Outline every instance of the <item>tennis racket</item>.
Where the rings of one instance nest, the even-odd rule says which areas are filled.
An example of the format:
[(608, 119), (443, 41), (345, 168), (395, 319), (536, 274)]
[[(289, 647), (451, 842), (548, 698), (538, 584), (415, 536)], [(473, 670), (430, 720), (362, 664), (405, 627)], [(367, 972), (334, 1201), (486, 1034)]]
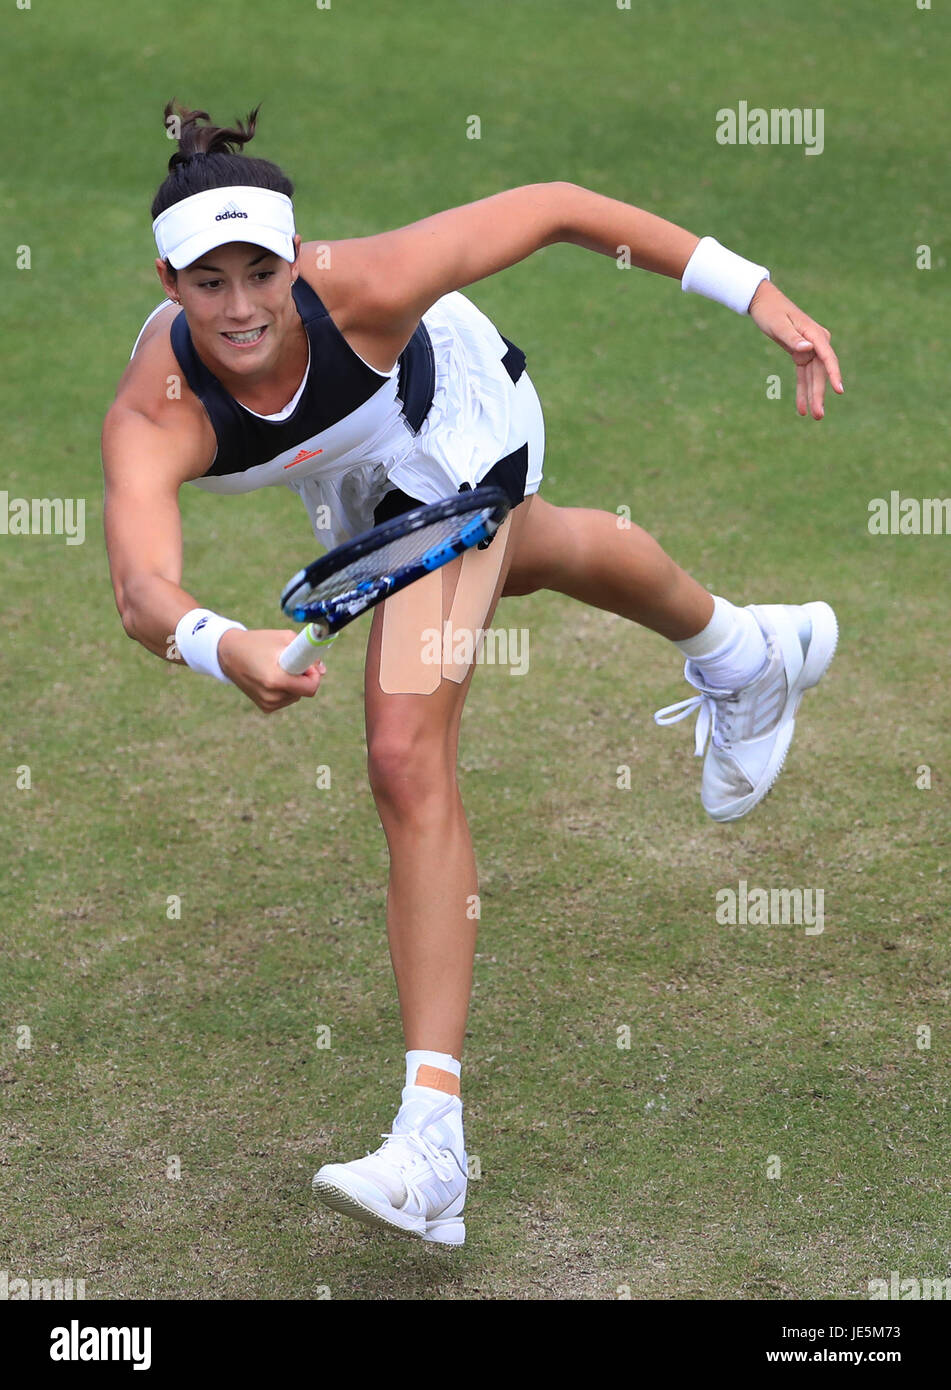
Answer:
[(280, 600), (282, 611), (296, 621), (308, 623), (279, 656), (279, 665), (290, 674), (301, 674), (317, 661), (342, 628), (380, 602), (477, 545), (491, 540), (511, 509), (507, 495), (497, 487), (485, 485), (433, 504), (423, 505), (383, 523), (337, 547), (294, 575), (285, 587)]

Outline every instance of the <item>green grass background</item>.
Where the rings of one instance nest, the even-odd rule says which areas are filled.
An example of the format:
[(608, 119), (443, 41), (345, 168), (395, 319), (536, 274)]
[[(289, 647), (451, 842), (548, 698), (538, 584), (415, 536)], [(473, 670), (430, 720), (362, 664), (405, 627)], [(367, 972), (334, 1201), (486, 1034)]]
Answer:
[[(874, 1277), (948, 1275), (948, 538), (870, 537), (865, 521), (870, 497), (949, 495), (946, 85), (949, 15), (910, 3), (636, 5), (549, 0), (219, 6), (35, 3), (2, 17), (3, 487), (13, 496), (85, 496), (88, 540), (2, 537), (0, 1017), (0, 1264), (13, 1277), (85, 1277), (88, 1297), (346, 1299), (592, 1298), (856, 1299)], [(483, 1172), (470, 1186), (467, 1246), (449, 1253), (363, 1230), (313, 1204), (309, 1180), (317, 1165), (374, 1148), (397, 1103), (404, 1053), (384, 934), (386, 849), (365, 777), (361, 671), (367, 619), (341, 640), (318, 700), (266, 720), (233, 691), (164, 665), (125, 638), (114, 609), (101, 533), (100, 424), (143, 318), (158, 300), (148, 209), (169, 155), (161, 109), (171, 95), (225, 120), (264, 101), (256, 149), (296, 178), (298, 224), (306, 237), (364, 236), (521, 183), (564, 178), (650, 209), (769, 265), (778, 284), (832, 330), (848, 387), (820, 425), (795, 416), (793, 368), (781, 352), (728, 311), (573, 246), (558, 244), (467, 292), (526, 353), (546, 410), (548, 500), (614, 510), (622, 504), (706, 585), (740, 602), (832, 601), (840, 617), (841, 649), (826, 683), (806, 701), (789, 765), (772, 797), (747, 821), (718, 828), (702, 812), (688, 728), (656, 730), (650, 712), (685, 694), (677, 653), (653, 634), (550, 593), (503, 602), (494, 624), (530, 627), (532, 668), (522, 681), (487, 666), (477, 673), (463, 723), (462, 781), (480, 863), (483, 913), (464, 1077), (468, 1144)], [(207, 605), (271, 627), (280, 583), (314, 548), (304, 510), (289, 492), (223, 500), (185, 488), (186, 580)], [(825, 109), (825, 152), (716, 145), (715, 111), (739, 102)], [(714, 893), (737, 882), (824, 889), (826, 931), (716, 925)], [(783, 400), (765, 398), (771, 372), (782, 374)], [(182, 895), (182, 919), (167, 920), (167, 894)], [(914, 268), (919, 244), (931, 245), (933, 269)], [(470, 114), (482, 116), (482, 140), (464, 138)], [(332, 767), (331, 790), (314, 786), (319, 763)]]

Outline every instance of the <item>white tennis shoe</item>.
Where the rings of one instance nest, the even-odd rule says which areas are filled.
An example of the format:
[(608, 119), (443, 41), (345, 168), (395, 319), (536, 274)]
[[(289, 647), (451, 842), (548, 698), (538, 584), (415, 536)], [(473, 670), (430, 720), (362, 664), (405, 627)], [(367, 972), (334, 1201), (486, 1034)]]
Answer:
[(462, 1214), (467, 1190), (467, 1157), (462, 1143), (461, 1100), (448, 1094), (444, 1103), (413, 1099), (403, 1104), (383, 1145), (374, 1153), (349, 1163), (323, 1165), (311, 1182), (317, 1198), (336, 1211), (368, 1225), (389, 1228), (433, 1242), (461, 1246), (466, 1238)]
[(684, 676), (701, 693), (656, 712), (653, 719), (660, 725), (673, 724), (697, 712), (695, 754), (702, 756), (709, 737), (701, 784), (701, 802), (708, 814), (719, 823), (737, 820), (748, 813), (765, 797), (781, 772), (795, 728), (795, 718), (803, 693), (818, 683), (831, 662), (837, 645), (838, 627), (833, 609), (823, 601), (801, 605), (748, 605), (766, 639), (768, 656), (763, 669), (749, 685), (734, 692), (704, 686), (698, 663), (686, 660)]

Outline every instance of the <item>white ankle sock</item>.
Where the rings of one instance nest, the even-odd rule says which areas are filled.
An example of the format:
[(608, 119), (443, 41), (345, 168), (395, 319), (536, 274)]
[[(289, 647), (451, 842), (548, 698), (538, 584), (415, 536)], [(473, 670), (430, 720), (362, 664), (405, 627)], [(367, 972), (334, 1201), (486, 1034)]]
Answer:
[(738, 608), (721, 597), (714, 596), (714, 613), (708, 625), (698, 634), (675, 644), (682, 653), (699, 667), (705, 684), (709, 687), (720, 690), (738, 690), (749, 684), (761, 671), (767, 659), (766, 641), (754, 616), (746, 609)]
[[(418, 1086), (417, 1075), (420, 1067), (426, 1067), (450, 1074), (458, 1079), (461, 1075), (461, 1062), (449, 1054), (428, 1050), (417, 1049), (406, 1052), (406, 1086)], [(430, 1089), (439, 1089), (437, 1086)]]

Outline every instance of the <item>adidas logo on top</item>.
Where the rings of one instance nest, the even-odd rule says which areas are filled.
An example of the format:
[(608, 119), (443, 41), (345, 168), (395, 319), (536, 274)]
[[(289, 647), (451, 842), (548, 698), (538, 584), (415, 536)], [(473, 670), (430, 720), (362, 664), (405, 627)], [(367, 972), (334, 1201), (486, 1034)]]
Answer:
[(234, 202), (230, 202), (216, 215), (215, 220), (226, 220), (232, 218), (239, 218), (248, 219), (248, 214), (240, 210)]

